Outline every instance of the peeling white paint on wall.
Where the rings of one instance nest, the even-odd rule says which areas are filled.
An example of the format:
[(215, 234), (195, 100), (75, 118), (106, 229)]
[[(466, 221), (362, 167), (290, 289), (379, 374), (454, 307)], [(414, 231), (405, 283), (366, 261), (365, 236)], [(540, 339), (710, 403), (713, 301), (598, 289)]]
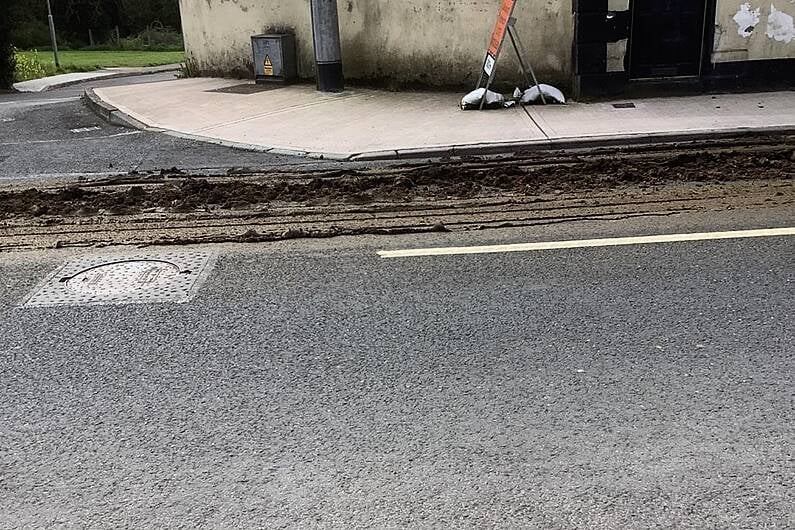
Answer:
[(775, 8), (772, 4), (771, 9), (768, 19), (766, 36), (779, 42), (790, 43), (795, 37), (795, 23), (792, 16)]
[(752, 9), (750, 3), (746, 3), (741, 5), (739, 10), (732, 19), (738, 24), (738, 32), (740, 36), (746, 38), (751, 36), (755, 28), (760, 23), (761, 8)]
[(786, 59), (795, 59), (795, 32), (790, 15), (795, 16), (795, 0), (716, 0), (715, 34), (712, 59), (716, 63)]

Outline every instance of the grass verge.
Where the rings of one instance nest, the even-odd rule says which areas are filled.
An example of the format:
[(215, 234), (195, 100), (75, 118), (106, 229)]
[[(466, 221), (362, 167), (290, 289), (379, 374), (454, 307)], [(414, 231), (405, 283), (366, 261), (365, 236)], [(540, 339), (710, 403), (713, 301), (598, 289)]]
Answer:
[(55, 67), (53, 53), (48, 51), (39, 52), (34, 50), (17, 51), (17, 66), (15, 78), (17, 82), (65, 73), (92, 71), (103, 68), (112, 67), (137, 67), (156, 66), (183, 62), (186, 58), (183, 51), (126, 51), (114, 50), (100, 51), (64, 50), (59, 53), (60, 68)]

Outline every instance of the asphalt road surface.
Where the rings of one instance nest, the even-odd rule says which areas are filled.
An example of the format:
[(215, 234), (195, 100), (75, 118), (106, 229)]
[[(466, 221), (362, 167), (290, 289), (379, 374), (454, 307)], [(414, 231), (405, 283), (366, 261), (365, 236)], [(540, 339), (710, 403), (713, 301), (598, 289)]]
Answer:
[(203, 248), (219, 253), (216, 265), (192, 302), (180, 304), (19, 308), (19, 304), (47, 274), (66, 260), (103, 250), (4, 254), (0, 263), (0, 528), (86, 527), (507, 528), (793, 528), (793, 291), (795, 255), (792, 236), (510, 253), (383, 259), (376, 250), (795, 226), (795, 211), (770, 209), (682, 215), (657, 219), (583, 223), (471, 233), (397, 237), (364, 237)]
[(108, 124), (86, 107), (80, 98), (86, 88), (161, 81), (175, 78), (173, 73), (166, 73), (90, 82), (36, 94), (0, 94), (0, 180), (22, 179), (76, 178), (84, 175), (167, 169), (174, 167), (182, 169), (249, 168), (260, 168), (278, 165), (316, 165), (321, 162), (299, 158), (244, 151), (200, 142), (185, 140), (158, 133), (140, 131)]

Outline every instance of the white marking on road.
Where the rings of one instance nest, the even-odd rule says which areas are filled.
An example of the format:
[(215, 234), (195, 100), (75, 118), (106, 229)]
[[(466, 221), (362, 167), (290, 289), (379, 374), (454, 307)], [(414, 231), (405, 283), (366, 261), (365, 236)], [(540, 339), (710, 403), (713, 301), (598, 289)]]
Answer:
[(75, 133), (81, 133), (94, 131), (101, 130), (101, 128), (97, 126), (92, 126), (94, 127), (84, 127), (80, 128), (70, 129), (70, 132)]
[(130, 131), (128, 132), (118, 133), (113, 135), (85, 137), (70, 139), (37, 140), (17, 142), (10, 142), (0, 143), (0, 146), (26, 145), (29, 144), (38, 144), (57, 143), (69, 141), (78, 141), (99, 140), (120, 137), (142, 134), (142, 131)]
[(596, 239), (497, 245), (481, 246), (413, 249), (385, 251), (379, 251), (378, 255), (384, 258), (397, 258), (450, 255), (501, 253), (600, 247), (622, 246), (667, 243), (720, 240), (750, 238), (791, 236), (795, 235), (795, 227), (734, 231), (660, 235)]

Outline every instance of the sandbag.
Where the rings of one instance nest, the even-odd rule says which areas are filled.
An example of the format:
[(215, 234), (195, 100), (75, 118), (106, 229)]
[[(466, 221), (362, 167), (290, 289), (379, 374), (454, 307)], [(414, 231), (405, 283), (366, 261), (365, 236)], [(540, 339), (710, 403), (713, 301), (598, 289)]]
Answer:
[[(541, 103), (542, 101), (540, 95), (543, 92), (546, 103), (566, 104), (566, 99), (564, 95), (560, 90), (553, 86), (545, 84), (541, 84), (531, 87), (524, 91), (519, 99), (520, 103), (524, 105)], [(519, 89), (515, 93), (515, 97)]]
[(489, 109), (502, 108), (505, 103), (505, 99), (503, 95), (490, 91), (487, 94), (485, 88), (478, 88), (462, 98), (460, 105), (463, 110), (475, 110), (480, 109), (481, 102), (485, 93), (486, 100), (483, 106), (484, 109)]

